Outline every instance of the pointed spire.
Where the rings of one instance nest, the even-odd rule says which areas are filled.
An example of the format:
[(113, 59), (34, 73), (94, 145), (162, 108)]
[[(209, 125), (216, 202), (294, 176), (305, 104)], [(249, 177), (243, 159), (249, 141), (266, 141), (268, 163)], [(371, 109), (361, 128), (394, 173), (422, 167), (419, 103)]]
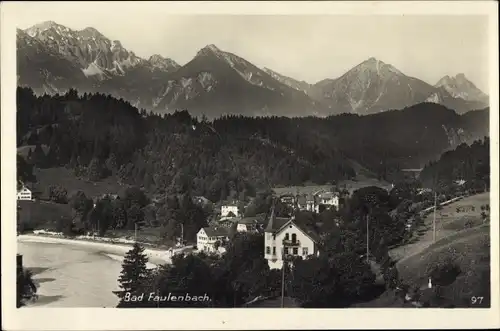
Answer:
[(273, 197), (273, 199), (270, 212), (269, 220), (266, 227), (265, 232), (273, 232), (275, 213), (275, 209), (276, 197)]

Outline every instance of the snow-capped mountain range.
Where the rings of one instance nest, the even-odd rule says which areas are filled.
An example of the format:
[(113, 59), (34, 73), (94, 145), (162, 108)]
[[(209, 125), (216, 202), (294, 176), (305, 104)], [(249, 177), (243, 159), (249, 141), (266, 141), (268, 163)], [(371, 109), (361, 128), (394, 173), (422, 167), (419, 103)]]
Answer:
[(303, 116), (312, 115), (323, 116), (342, 113), (355, 113), (363, 115), (410, 106), (425, 101), (443, 104), (459, 113), (488, 106), (488, 97), (462, 74), (453, 77), (445, 76), (434, 86), (416, 78), (407, 76), (391, 65), (372, 58), (356, 66), (340, 77), (311, 84), (282, 75), (268, 68), (259, 68), (248, 61), (234, 54), (221, 50), (214, 45), (209, 45), (201, 49), (191, 61), (182, 66), (171, 59), (156, 54), (145, 60), (127, 49), (117, 40), (110, 40), (95, 29), (91, 27), (76, 31), (49, 20), (24, 30), (17, 29), (18, 84), (31, 87), (38, 93), (61, 93), (72, 87), (82, 92), (101, 92), (125, 99), (135, 106), (161, 113), (186, 108), (196, 114), (204, 114), (210, 117), (226, 114)]

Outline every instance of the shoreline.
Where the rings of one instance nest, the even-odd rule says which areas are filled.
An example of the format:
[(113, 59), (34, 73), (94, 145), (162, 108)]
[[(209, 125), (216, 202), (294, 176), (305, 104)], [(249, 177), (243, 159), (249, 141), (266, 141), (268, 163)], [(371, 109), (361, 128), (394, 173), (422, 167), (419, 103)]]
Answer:
[[(107, 255), (116, 255), (123, 258), (132, 247), (132, 244), (122, 243), (115, 243), (107, 241), (93, 240), (89, 238), (67, 238), (60, 236), (44, 234), (23, 234), (17, 236), (17, 243), (31, 243), (54, 244), (60, 244), (83, 248), (93, 249)], [(168, 250), (148, 247), (144, 247), (144, 252), (148, 257), (150, 264), (159, 265), (171, 263), (171, 254)], [(172, 249), (172, 253), (175, 254), (190, 248), (188, 247)]]

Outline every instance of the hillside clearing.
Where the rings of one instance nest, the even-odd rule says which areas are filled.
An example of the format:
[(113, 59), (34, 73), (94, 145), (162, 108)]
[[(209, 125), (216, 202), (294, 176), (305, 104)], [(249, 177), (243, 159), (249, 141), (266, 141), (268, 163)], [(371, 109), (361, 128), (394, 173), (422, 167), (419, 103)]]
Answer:
[[(485, 308), (490, 306), (490, 229), (489, 222), (481, 219), (481, 206), (489, 203), (489, 193), (482, 193), (456, 201), (446, 206), (436, 212), (436, 242), (434, 243), (432, 230), (433, 214), (431, 213), (425, 218), (422, 232), (417, 242), (392, 249), (390, 254), (397, 261), (396, 265), (399, 273), (400, 280), (412, 288), (419, 288), (426, 295), (432, 295), (428, 289), (428, 270), (429, 266), (443, 265), (445, 263), (453, 263), (459, 266), (460, 274), (449, 283), (442, 287), (442, 296), (444, 301), (451, 303), (456, 307), (466, 307)], [(358, 307), (412, 307), (396, 296), (393, 291), (387, 291), (376, 299), (355, 306)], [(474, 206), (476, 210), (457, 213), (457, 208), (465, 206)], [(482, 297), (481, 302), (477, 301), (473, 304), (471, 297)]]
[(20, 224), (23, 226), (25, 231), (40, 229), (55, 229), (56, 221), (63, 217), (72, 217), (72, 212), (70, 206), (66, 204), (59, 204), (43, 201), (18, 201), (18, 215)]
[(81, 190), (89, 197), (99, 196), (105, 194), (118, 194), (125, 186), (119, 184), (117, 179), (112, 176), (97, 182), (92, 182), (76, 177), (71, 170), (63, 167), (56, 167), (58, 168), (37, 169), (34, 173), (38, 181), (36, 184), (36, 190), (45, 195), (47, 188), (51, 185), (58, 185), (67, 190), (68, 194), (70, 194), (75, 191)]
[[(456, 201), (436, 211), (436, 242), (455, 234), (459, 231), (472, 228), (483, 224), (481, 217), (481, 206), (490, 203), (489, 192), (479, 194), (467, 197), (461, 200)], [(405, 259), (421, 252), (433, 244), (433, 213), (431, 212), (425, 217), (423, 226), (417, 230), (419, 234), (416, 242), (394, 248), (390, 252), (391, 257), (399, 263), (402, 263)], [(473, 206), (476, 210), (457, 213), (456, 208), (466, 206)]]
[[(382, 188), (388, 190), (391, 188), (391, 184), (384, 181), (381, 181), (374, 178), (370, 178), (359, 175), (356, 179), (339, 181), (337, 185), (339, 187), (343, 187), (344, 185), (351, 195), (354, 191), (364, 187), (374, 186)], [(319, 191), (324, 190), (329, 190), (335, 185), (306, 185), (302, 186), (298, 186), (276, 187), (272, 189), (277, 195), (288, 194), (296, 194), (297, 192), (300, 194), (312, 194)]]

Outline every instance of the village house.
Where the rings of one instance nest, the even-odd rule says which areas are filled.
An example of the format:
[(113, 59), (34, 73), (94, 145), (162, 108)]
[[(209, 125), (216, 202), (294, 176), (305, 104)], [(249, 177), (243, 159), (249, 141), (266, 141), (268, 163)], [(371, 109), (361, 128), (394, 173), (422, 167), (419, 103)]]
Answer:
[(215, 225), (219, 227), (231, 228), (233, 225), (234, 224), (239, 222), (242, 218), (240, 217), (227, 217), (225, 218), (221, 218), (215, 222), (213, 222), (217, 224)]
[(339, 196), (337, 193), (331, 192), (323, 192), (318, 195), (319, 201), (319, 205), (322, 205), (328, 208), (332, 208), (333, 206), (337, 211), (339, 208)]
[(296, 197), (291, 194), (287, 194), (280, 197), (280, 201), (289, 207), (295, 209), (296, 207), (297, 201), (297, 197)]
[(202, 251), (210, 253), (216, 252), (220, 251), (221, 246), (229, 241), (229, 232), (227, 228), (223, 227), (205, 227), (201, 228), (197, 234), (197, 247), (198, 251)]
[(319, 213), (319, 203), (318, 198), (316, 195), (310, 194), (304, 195), (306, 194), (298, 196), (297, 201), (297, 208), (300, 210), (304, 210)]
[(19, 190), (17, 192), (17, 200), (30, 201), (32, 200), (32, 191), (25, 186), (23, 184), (23, 187)]
[(275, 217), (273, 208), (268, 223), (265, 230), (265, 246), (264, 257), (268, 262), (270, 269), (281, 269), (283, 265), (283, 258), (291, 256), (300, 256), (304, 258), (311, 255), (318, 256), (319, 254), (318, 248), (319, 236), (315, 231), (296, 221), (293, 216), (292, 218)]
[(237, 232), (258, 232), (264, 229), (265, 221), (265, 216), (263, 215), (258, 215), (254, 217), (246, 217), (239, 220), (237, 224), (237, 229), (236, 227)]
[(236, 217), (240, 216), (240, 210), (237, 204), (223, 204), (221, 207), (221, 217)]

